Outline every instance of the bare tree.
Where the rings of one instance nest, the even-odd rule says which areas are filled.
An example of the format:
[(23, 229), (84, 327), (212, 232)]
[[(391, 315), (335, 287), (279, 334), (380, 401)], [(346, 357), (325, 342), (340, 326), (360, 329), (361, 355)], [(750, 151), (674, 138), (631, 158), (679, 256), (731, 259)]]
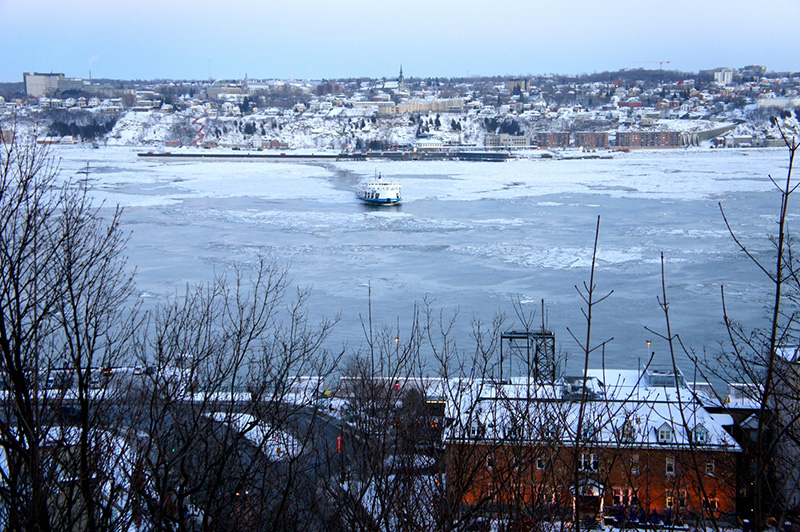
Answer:
[(314, 512), (315, 484), (310, 457), (320, 415), (316, 403), (333, 368), (337, 366), (340, 354), (327, 352), (322, 346), (335, 322), (327, 320), (311, 326), (305, 307), (307, 293), (301, 291), (295, 300), (286, 299), (287, 270), (271, 261), (261, 258), (248, 277), (237, 268), (233, 282), (219, 276), (209, 287), (200, 286), (173, 299), (155, 314), (140, 353), (144, 371), (130, 399), (132, 425), (144, 436), (139, 439), (136, 479), (138, 512), (158, 530), (313, 530), (320, 514)]
[[(707, 374), (722, 378), (727, 383), (738, 383), (745, 392), (746, 405), (727, 405), (735, 420), (734, 430), (745, 437), (739, 439), (745, 447), (741, 474), (745, 487), (742, 517), (750, 518), (757, 529), (765, 527), (768, 519), (776, 519), (777, 525), (782, 527), (787, 510), (800, 506), (797, 467), (800, 432), (800, 381), (796, 378), (798, 334), (796, 307), (800, 266), (792, 250), (792, 241), (788, 228), (790, 199), (798, 186), (793, 180), (794, 158), (799, 145), (795, 137), (790, 137), (776, 119), (789, 153), (788, 167), (785, 178), (780, 181), (769, 176), (780, 197), (780, 205), (776, 221), (777, 233), (769, 238), (774, 248), (772, 267), (747, 246), (734, 230), (721, 204), (720, 209), (727, 228), (736, 245), (768, 279), (772, 287), (768, 326), (763, 329), (750, 329), (735, 320), (728, 312), (723, 286), (722, 293), (723, 314), (728, 333), (728, 340), (721, 355), (708, 363), (695, 356), (696, 361)], [(742, 418), (735, 409), (742, 406), (754, 413), (754, 417)]]
[(60, 179), (57, 164), (46, 148), (16, 140), (0, 147), (0, 362), (4, 386), (0, 424), (0, 443), (4, 453), (0, 498), (6, 510), (3, 525), (12, 530), (46, 530), (55, 529), (114, 530), (124, 526), (129, 502), (123, 480), (118, 473), (125, 450), (107, 423), (103, 389), (96, 389), (101, 367), (110, 367), (125, 357), (134, 326), (135, 306), (126, 308), (133, 286), (122, 254), (126, 239), (119, 227), (119, 208), (105, 221), (89, 198), (86, 183)]
[[(598, 345), (593, 345), (591, 336), (593, 323), (593, 314), (596, 306), (608, 298), (614, 292), (612, 291), (598, 297), (596, 293), (595, 272), (600, 224), (600, 219), (598, 215), (597, 221), (590, 273), (588, 283), (584, 283), (582, 290), (576, 286), (576, 289), (586, 305), (582, 310), (586, 323), (586, 329), (585, 340), (581, 341), (569, 328), (568, 332), (578, 344), (582, 352), (584, 364), (583, 381), (580, 390), (580, 399), (575, 431), (573, 436), (574, 448), (574, 455), (572, 461), (573, 495), (577, 500), (581, 495), (581, 486), (585, 486), (589, 480), (584, 473), (587, 469), (581, 462), (581, 458), (584, 453), (587, 431), (583, 428), (587, 420), (587, 410), (586, 406), (590, 400), (588, 384), (588, 372), (592, 353), (599, 348), (604, 349), (605, 344), (614, 338), (609, 339)], [(576, 532), (580, 532), (581, 522), (581, 504), (577, 501), (574, 505), (574, 515), (573, 522)], [(588, 423), (590, 427), (597, 422), (589, 419)]]

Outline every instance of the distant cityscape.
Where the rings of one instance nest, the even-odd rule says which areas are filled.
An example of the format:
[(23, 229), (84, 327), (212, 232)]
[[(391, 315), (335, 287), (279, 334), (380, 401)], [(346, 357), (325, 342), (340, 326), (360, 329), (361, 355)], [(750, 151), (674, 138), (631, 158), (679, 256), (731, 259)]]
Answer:
[[(800, 107), (800, 73), (771, 73), (759, 65), (685, 73), (661, 69), (667, 61), (661, 61), (658, 70), (638, 69), (577, 76), (555, 75), (522, 77), (440, 78), (407, 78), (400, 67), (398, 77), (377, 79), (303, 80), (252, 79), (203, 81), (121, 81), (74, 78), (60, 73), (23, 73), (23, 83), (0, 84), (0, 117), (46, 121), (50, 143), (83, 141), (214, 148), (271, 149), (398, 150), (435, 151), (468, 147), (505, 150), (575, 148), (585, 150), (610, 149), (671, 148), (706, 145), (714, 147), (779, 146), (783, 144), (768, 118), (779, 113), (789, 117)], [(130, 113), (152, 113), (161, 127), (131, 118), (124, 118)], [(141, 130), (124, 134), (116, 130), (134, 127), (126, 122), (135, 122)]]

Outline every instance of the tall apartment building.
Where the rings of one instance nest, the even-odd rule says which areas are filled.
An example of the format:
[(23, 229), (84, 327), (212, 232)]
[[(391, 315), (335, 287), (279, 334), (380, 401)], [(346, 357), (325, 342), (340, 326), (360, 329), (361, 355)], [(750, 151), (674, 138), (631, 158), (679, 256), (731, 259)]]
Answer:
[(64, 73), (32, 73), (24, 72), (23, 77), (26, 95), (29, 97), (41, 97), (54, 95), (58, 89), (59, 82), (64, 80)]
[(530, 80), (522, 79), (514, 79), (506, 82), (506, 87), (509, 92), (513, 92), (517, 89), (522, 92), (527, 92), (530, 88)]

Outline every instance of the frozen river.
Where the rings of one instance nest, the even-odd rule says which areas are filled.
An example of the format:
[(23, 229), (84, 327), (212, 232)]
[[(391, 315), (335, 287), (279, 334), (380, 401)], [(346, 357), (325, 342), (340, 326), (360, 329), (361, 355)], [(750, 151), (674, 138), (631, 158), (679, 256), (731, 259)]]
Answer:
[[(294, 285), (312, 288), (312, 315), (343, 314), (332, 343), (364, 344), (359, 314), (366, 316), (370, 284), (374, 321), (393, 326), (407, 324), (414, 305), (427, 297), (447, 313), (459, 310), (460, 345), (468, 350), (472, 317), (489, 322), (498, 311), (509, 315), (508, 328), (518, 327), (510, 301), (517, 295), (528, 309), (538, 311), (544, 298), (549, 323), (563, 352), (578, 351), (565, 328), (585, 334), (576, 286), (588, 279), (596, 216), (602, 217), (596, 281), (599, 292), (615, 291), (596, 311), (595, 340), (614, 339), (605, 351), (608, 366), (632, 367), (646, 355), (646, 340), (652, 340), (658, 363), (667, 363), (665, 345), (644, 327), (663, 330), (665, 324), (656, 299), (660, 292), (660, 252), (665, 253), (673, 328), (693, 350), (715, 356), (725, 335), (721, 322), (720, 285), (724, 285), (733, 317), (747, 324), (763, 326), (768, 294), (766, 281), (736, 248), (725, 227), (717, 204), (721, 201), (742, 240), (760, 256), (767, 257), (771, 248), (766, 236), (774, 228), (779, 199), (766, 176), (785, 177), (787, 150), (675, 150), (619, 154), (609, 160), (521, 160), (499, 163), (418, 162), (312, 163), (169, 161), (139, 160), (132, 148), (56, 148), (64, 175), (74, 175), (88, 164), (96, 195), (108, 205), (124, 205), (124, 227), (132, 233), (128, 251), (130, 263), (138, 269), (137, 284), (144, 301), (155, 301), (224, 270), (234, 262), (249, 261), (262, 251), (289, 265)], [(377, 171), (403, 181), (403, 205), (377, 210), (357, 203), (353, 192), (358, 181)]]

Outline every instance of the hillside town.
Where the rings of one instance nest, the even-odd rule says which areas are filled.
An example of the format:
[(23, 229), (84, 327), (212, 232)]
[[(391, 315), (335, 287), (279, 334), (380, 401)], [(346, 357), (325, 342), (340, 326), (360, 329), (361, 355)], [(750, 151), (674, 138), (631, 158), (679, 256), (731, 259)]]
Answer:
[(800, 77), (795, 73), (770, 73), (760, 65), (685, 73), (663, 70), (664, 62), (659, 62), (659, 70), (636, 69), (577, 76), (547, 76), (447, 79), (406, 77), (401, 66), (397, 78), (326, 80), (256, 80), (244, 76), (241, 80), (128, 82), (72, 78), (60, 73), (23, 73), (23, 83), (0, 86), (0, 110), (4, 123), (12, 116), (22, 124), (32, 120), (50, 125), (35, 132), (49, 143), (98, 142), (113, 145), (139, 145), (165, 148), (186, 147), (249, 149), (327, 149), (341, 151), (396, 150), (437, 151), (468, 148), (493, 150), (568, 149), (588, 150), (670, 148), (693, 146), (724, 147), (782, 146), (779, 133), (770, 122), (771, 115), (790, 115), (800, 104)]

